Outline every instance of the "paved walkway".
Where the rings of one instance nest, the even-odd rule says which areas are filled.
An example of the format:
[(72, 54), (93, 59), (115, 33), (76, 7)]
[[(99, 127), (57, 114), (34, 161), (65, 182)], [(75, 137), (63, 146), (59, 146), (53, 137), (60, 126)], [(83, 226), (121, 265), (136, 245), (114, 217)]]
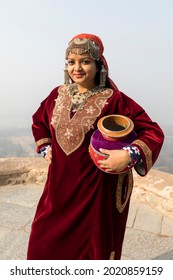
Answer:
[[(123, 249), (123, 254), (122, 259), (129, 260), (147, 260), (156, 259), (173, 260), (173, 219), (167, 217), (145, 203), (136, 200), (132, 197), (130, 209)], [(0, 260), (25, 260), (28, 240), (31, 224), (37, 203), (42, 191), (42, 187), (38, 185), (23, 185), (9, 185), (0, 187)]]

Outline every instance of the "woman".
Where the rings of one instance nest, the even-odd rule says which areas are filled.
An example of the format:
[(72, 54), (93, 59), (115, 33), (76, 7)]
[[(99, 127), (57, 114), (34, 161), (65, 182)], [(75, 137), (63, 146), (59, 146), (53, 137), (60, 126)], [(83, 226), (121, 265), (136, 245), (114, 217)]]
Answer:
[[(157, 124), (151, 120), (143, 108), (130, 98), (120, 91), (109, 77), (107, 63), (103, 55), (103, 45), (99, 37), (89, 34), (79, 34), (71, 40), (66, 50), (67, 64), (65, 70), (65, 84), (54, 89), (50, 94), (41, 104), (39, 108), (33, 116), (33, 124), (32, 128), (38, 151), (50, 162), (46, 184), (38, 205), (33, 223), (29, 242), (27, 259), (102, 260), (111, 259), (120, 259), (128, 212), (133, 181), (131, 169), (124, 173), (112, 174), (108, 172), (114, 171), (118, 173), (131, 164), (141, 176), (146, 175), (154, 164), (159, 154), (164, 138), (163, 132)], [(100, 150), (109, 155), (108, 159), (100, 161), (101, 166), (107, 169), (108, 173), (101, 171), (94, 164), (88, 151), (91, 136), (96, 129), (98, 120), (102, 117), (111, 114), (118, 114), (128, 116), (134, 123), (134, 129), (138, 138), (130, 145), (120, 150)]]

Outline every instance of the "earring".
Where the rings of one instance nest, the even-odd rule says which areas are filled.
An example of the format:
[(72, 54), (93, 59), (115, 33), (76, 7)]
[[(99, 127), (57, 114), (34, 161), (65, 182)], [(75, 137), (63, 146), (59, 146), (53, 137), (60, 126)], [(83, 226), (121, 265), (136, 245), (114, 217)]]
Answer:
[(66, 63), (64, 70), (64, 84), (69, 84), (70, 83), (69, 80), (69, 76), (67, 66), (67, 65)]
[(102, 67), (102, 68), (100, 72), (100, 86), (103, 87), (105, 86), (106, 82), (106, 78), (107, 72), (103, 64)]

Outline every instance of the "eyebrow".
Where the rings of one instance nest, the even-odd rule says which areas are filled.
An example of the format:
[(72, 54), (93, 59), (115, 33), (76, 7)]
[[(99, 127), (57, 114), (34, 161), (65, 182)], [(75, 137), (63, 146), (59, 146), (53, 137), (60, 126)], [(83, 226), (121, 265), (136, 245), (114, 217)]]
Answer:
[[(80, 58), (80, 60), (86, 59), (93, 60), (91, 57), (88, 56)], [(75, 60), (75, 58), (69, 58), (71, 57), (67, 58), (67, 60)]]

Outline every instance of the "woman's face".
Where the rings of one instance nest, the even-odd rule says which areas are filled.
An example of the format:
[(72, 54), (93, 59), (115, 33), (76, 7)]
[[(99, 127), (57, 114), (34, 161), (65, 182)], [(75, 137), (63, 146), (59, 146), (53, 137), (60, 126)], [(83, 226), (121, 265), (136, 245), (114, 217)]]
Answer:
[(97, 72), (97, 67), (95, 62), (96, 61), (92, 59), (88, 53), (80, 55), (78, 54), (73, 53), (69, 53), (67, 61), (68, 65), (68, 72), (70, 77), (73, 81), (74, 82), (80, 86), (85, 88), (90, 89), (94, 86), (95, 86), (95, 76)]

